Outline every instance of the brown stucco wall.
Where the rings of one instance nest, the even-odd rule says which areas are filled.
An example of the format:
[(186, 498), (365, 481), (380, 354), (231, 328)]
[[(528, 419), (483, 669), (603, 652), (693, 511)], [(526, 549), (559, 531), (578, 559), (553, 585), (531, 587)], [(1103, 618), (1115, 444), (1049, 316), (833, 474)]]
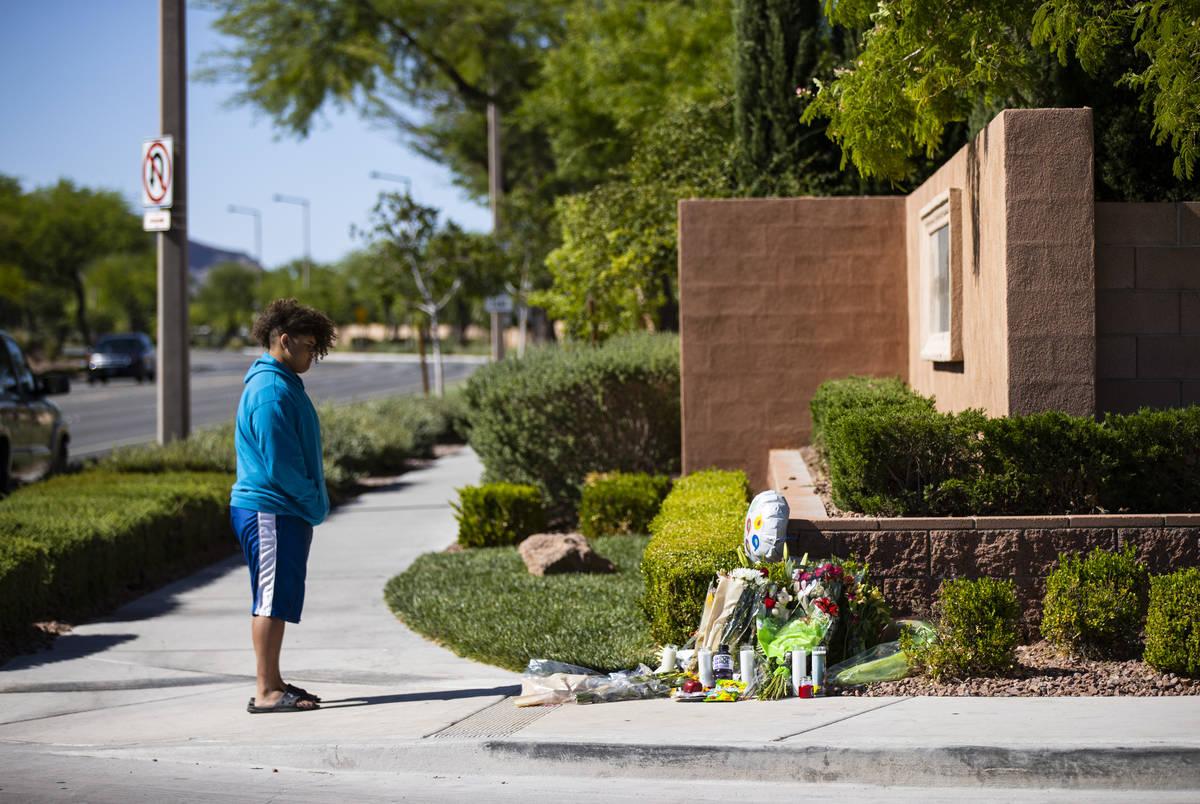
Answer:
[[(1094, 264), (1093, 249), (1094, 227), (1091, 114), (1089, 109), (1005, 110), (906, 200), (909, 382), (918, 392), (936, 397), (939, 409), (953, 411), (976, 406), (995, 416), (1055, 409), (1079, 415), (1093, 413), (1095, 395)], [(922, 229), (919, 211), (947, 188), (961, 189), (961, 316), (962, 362), (936, 363), (921, 358), (920, 295)]]
[(766, 487), (768, 450), (808, 444), (811, 426), (808, 401), (822, 380), (854, 374), (907, 377), (904, 199), (900, 197), (689, 200), (679, 201), (679, 277), (684, 473), (706, 468), (745, 469), (756, 492)]
[(1097, 412), (1132, 412), (1143, 406), (1166, 408), (1200, 403), (1200, 203), (1096, 203), (1096, 262)]

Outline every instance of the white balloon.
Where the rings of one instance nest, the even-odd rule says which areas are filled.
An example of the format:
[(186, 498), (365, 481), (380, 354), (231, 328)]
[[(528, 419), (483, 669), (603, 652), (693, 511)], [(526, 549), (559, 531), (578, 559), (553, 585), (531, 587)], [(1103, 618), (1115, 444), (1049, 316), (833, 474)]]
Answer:
[(786, 500), (778, 491), (771, 490), (762, 492), (755, 497), (748, 508), (744, 530), (744, 550), (750, 558), (756, 560), (764, 558), (771, 561), (778, 561), (782, 559), (790, 510)]

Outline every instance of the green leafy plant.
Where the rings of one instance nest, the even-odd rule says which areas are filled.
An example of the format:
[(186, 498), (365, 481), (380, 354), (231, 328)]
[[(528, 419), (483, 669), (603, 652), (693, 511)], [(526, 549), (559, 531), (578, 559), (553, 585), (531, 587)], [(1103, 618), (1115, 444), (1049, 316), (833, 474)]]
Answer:
[(228, 522), (230, 474), (175, 472), (159, 474), (121, 473), (94, 469), (58, 477), (22, 488), (0, 502), (0, 632), (13, 632), (40, 618), (66, 619), (95, 612), (114, 602), (129, 587), (144, 588), (231, 553), (237, 546)]
[(1012, 581), (983, 578), (976, 580), (947, 580), (942, 583), (934, 610), (936, 637), (929, 641), (910, 632), (901, 635), (901, 646), (914, 667), (922, 669), (934, 678), (997, 674), (1010, 668), (1014, 662), (1014, 651), (1018, 642), (1017, 623), (1020, 612)]
[(1150, 583), (1144, 661), (1156, 669), (1191, 676), (1200, 675), (1200, 568), (1187, 568), (1168, 574), (1152, 577)]
[(931, 411), (935, 410), (933, 400), (922, 396), (913, 391), (900, 378), (879, 378), (853, 375), (849, 377), (825, 381), (819, 385), (809, 404), (812, 421), (812, 443), (827, 457), (825, 433), (828, 426), (847, 412), (854, 411), (912, 407)]
[(524, 357), (484, 365), (473, 373), (466, 386), (471, 445), (485, 466), (484, 481), (529, 484), (539, 488), (553, 523), (574, 523), (585, 477), (591, 472), (608, 471), (664, 473), (678, 472), (680, 457), (679, 345), (677, 336), (640, 334), (616, 337), (597, 347), (548, 347), (528, 350)]
[(749, 484), (744, 472), (710, 469), (691, 474), (677, 481), (650, 524), (651, 540), (644, 551), (641, 568), (645, 581), (645, 593), (640, 604), (655, 639), (664, 644), (686, 642), (699, 623), (708, 584), (718, 571), (727, 570), (739, 565), (738, 552), (742, 540), (744, 518), (749, 500)]
[(465, 547), (490, 547), (516, 544), (531, 534), (545, 530), (546, 522), (541, 496), (534, 486), (505, 483), (490, 483), (479, 486), (470, 486), (459, 489), (459, 504), (452, 504), (459, 526), (457, 543)]
[(589, 475), (585, 480), (578, 514), (580, 533), (589, 538), (605, 535), (632, 533), (647, 533), (649, 524), (657, 513), (662, 502), (670, 489), (670, 478), (665, 475), (652, 475), (645, 473), (632, 473), (612, 472)]
[(1098, 548), (1085, 557), (1074, 555), (1059, 555), (1059, 566), (1048, 576), (1041, 626), (1042, 635), (1056, 646), (1082, 656), (1125, 658), (1136, 651), (1140, 631), (1146, 614), (1147, 569), (1136, 557), (1132, 544), (1124, 552), (1115, 553)]

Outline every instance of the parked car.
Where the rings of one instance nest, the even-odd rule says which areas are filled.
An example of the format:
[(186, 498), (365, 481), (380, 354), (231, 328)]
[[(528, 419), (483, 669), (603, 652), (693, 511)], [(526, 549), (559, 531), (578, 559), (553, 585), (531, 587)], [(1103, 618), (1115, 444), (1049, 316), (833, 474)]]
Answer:
[(88, 369), (88, 383), (92, 384), (99, 380), (104, 383), (111, 377), (133, 377), (140, 383), (145, 379), (154, 380), (156, 367), (156, 353), (152, 340), (144, 333), (126, 333), (101, 336), (89, 354)]
[(21, 349), (10, 335), (0, 330), (0, 494), (6, 493), (13, 478), (29, 481), (66, 468), (68, 457), (69, 432), (59, 407), (44, 397), (69, 391), (69, 381), (65, 375), (49, 374), (41, 376), (33, 374)]

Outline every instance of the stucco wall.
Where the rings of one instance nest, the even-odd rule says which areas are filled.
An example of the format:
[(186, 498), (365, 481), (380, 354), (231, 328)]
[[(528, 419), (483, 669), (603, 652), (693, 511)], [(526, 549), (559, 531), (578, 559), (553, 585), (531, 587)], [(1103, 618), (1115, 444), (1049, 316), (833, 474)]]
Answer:
[(768, 449), (807, 445), (812, 427), (807, 403), (822, 380), (854, 374), (907, 376), (904, 197), (686, 200), (679, 202), (679, 275), (684, 473), (711, 467), (746, 470), (755, 491), (765, 488)]
[[(953, 411), (977, 406), (996, 416), (1056, 409), (1079, 415), (1092, 414), (1095, 400), (1094, 262), (1093, 251), (1094, 225), (1091, 113), (1089, 109), (1005, 110), (906, 200), (908, 300), (908, 373), (914, 390), (936, 397), (939, 409)], [(961, 362), (937, 363), (921, 358), (921, 273), (922, 207), (949, 188), (961, 189)]]
[(1200, 203), (1096, 203), (1096, 316), (1097, 338), (1097, 412), (1131, 412), (1142, 406), (1171, 407), (1200, 403)]

